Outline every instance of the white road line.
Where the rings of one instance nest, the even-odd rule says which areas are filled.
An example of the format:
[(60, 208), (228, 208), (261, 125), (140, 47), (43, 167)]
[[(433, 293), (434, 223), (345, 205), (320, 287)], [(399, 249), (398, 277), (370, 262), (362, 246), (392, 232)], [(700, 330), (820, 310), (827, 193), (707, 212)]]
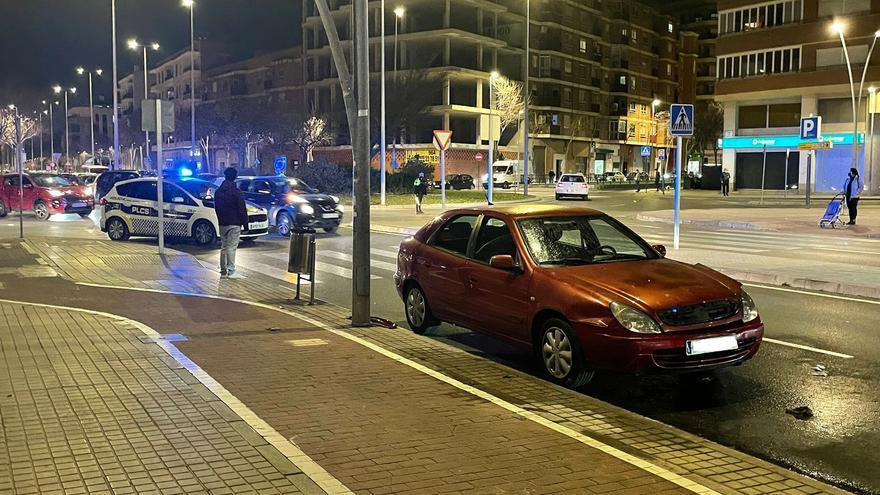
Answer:
[[(278, 267), (254, 261), (249, 261), (245, 263), (238, 262), (240, 266), (248, 270), (254, 271), (291, 284), (292, 285), (291, 289), (295, 287), (297, 275), (293, 273), (288, 273), (285, 267)], [(302, 284), (309, 284), (309, 281), (303, 279)], [(316, 281), (317, 284), (322, 283), (321, 279)]]
[[(88, 286), (193, 296), (204, 297), (250, 305), (283, 313), (323, 329), (338, 336), (359, 344), (395, 361), (470, 394), (485, 400), (517, 415), (575, 440), (587, 446), (599, 450), (620, 460), (666, 480), (694, 493), (702, 495), (720, 495), (720, 493), (657, 465), (639, 458), (568, 427), (553, 422), (534, 412), (523, 408), (480, 389), (467, 384), (352, 334), (347, 331), (335, 329), (325, 323), (301, 314), (265, 304), (219, 296), (138, 288), (82, 283)], [(326, 474), (334, 482), (338, 481)], [(305, 474), (310, 474), (303, 468)], [(340, 483), (341, 488), (347, 489)]]
[(813, 249), (825, 251), (829, 251), (846, 253), (857, 254), (880, 255), (880, 251), (864, 251), (851, 249), (841, 248), (818, 247), (806, 246), (801, 246), (798, 248), (807, 249)]
[[(696, 243), (688, 242), (687, 238), (681, 238), (681, 248), (684, 249), (692, 248), (712, 250), (737, 252), (746, 253), (763, 253), (768, 251), (768, 249), (758, 249), (747, 247), (741, 247), (733, 246)], [(660, 243), (666, 245), (671, 245), (673, 240), (651, 236), (649, 236), (644, 238), (652, 243)]]
[[(683, 234), (681, 237), (681, 243), (683, 246), (692, 241), (705, 245), (720, 246), (724, 246), (732, 248), (740, 248), (763, 251), (785, 249), (797, 249), (797, 247), (790, 244), (792, 243), (782, 244), (773, 243), (769, 244), (749, 241), (738, 241), (723, 239), (714, 239)], [(662, 239), (666, 242), (672, 242), (672, 238), (663, 236)], [(655, 239), (659, 237), (654, 236)]]
[[(353, 260), (352, 256), (348, 254), (335, 251), (326, 251), (319, 253), (319, 256), (337, 259), (351, 263)], [(396, 272), (397, 268), (396, 264), (377, 260), (370, 258), (370, 264), (371, 268), (377, 268), (393, 272)]]
[(867, 299), (845, 296), (806, 291), (797, 289), (793, 289), (766, 285), (749, 283), (743, 283), (747, 286), (771, 290), (794, 293), (813, 296), (846, 301), (863, 303), (867, 304), (880, 305), (880, 301), (876, 300)]
[[(353, 492), (340, 481), (331, 475), (299, 448), (273, 428), (230, 392), (171, 343), (159, 338), (160, 334), (149, 326), (135, 320), (108, 313), (77, 308), (0, 299), (0, 303), (14, 304), (54, 309), (95, 315), (124, 323), (139, 330), (149, 337), (153, 338), (159, 346), (189, 372), (270, 444), (295, 465), (315, 483), (328, 494), (337, 495), (353, 495)], [(94, 285), (100, 287), (119, 289), (124, 287)], [(143, 290), (148, 292), (167, 293), (160, 290)]]
[(854, 356), (836, 352), (799, 344), (792, 343), (770, 338), (764, 337), (762, 341), (776, 344), (809, 351), (847, 359), (853, 359)]
[[(351, 280), (352, 278), (352, 269), (316, 260), (315, 269), (316, 271), (334, 275)], [(266, 253), (264, 256), (274, 259), (278, 259), (286, 262), (289, 256), (285, 253)], [(375, 280), (383, 278), (379, 276), (371, 274), (371, 279)], [(322, 253), (318, 253), (326, 255), (326, 252)]]
[(375, 248), (370, 249), (371, 254), (372, 254), (393, 259), (397, 259), (399, 251), (397, 250), (392, 251), (390, 250), (386, 250)]

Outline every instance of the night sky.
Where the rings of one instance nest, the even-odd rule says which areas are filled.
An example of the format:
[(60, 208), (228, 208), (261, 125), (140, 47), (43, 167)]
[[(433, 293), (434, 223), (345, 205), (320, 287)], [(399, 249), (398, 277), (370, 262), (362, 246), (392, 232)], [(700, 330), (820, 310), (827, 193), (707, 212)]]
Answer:
[[(51, 93), (51, 85), (58, 83), (85, 89), (88, 85), (74, 70), (77, 65), (104, 68), (105, 82), (99, 85), (96, 79), (95, 98), (103, 95), (105, 101), (111, 102), (111, 0), (0, 0), (0, 104), (13, 102), (22, 107), (32, 107)], [(244, 58), (258, 51), (271, 50), (299, 44), (300, 36), (299, 16), (300, 0), (196, 0), (195, 20), (197, 37), (226, 41), (231, 52), (238, 58)], [(143, 42), (157, 41), (163, 46), (158, 54), (151, 53), (151, 65), (189, 45), (189, 13), (177, 0), (117, 0), (117, 30), (119, 77), (127, 73), (139, 58), (125, 47), (127, 38), (136, 37)]]

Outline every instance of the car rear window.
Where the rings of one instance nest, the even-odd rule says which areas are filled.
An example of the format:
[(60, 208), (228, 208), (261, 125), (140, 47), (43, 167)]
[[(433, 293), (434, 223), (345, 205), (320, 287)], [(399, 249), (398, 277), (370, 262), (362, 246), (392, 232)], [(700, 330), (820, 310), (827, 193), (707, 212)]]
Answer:
[(564, 175), (561, 180), (563, 182), (567, 182), (580, 183), (585, 182), (585, 181), (584, 177), (577, 175)]

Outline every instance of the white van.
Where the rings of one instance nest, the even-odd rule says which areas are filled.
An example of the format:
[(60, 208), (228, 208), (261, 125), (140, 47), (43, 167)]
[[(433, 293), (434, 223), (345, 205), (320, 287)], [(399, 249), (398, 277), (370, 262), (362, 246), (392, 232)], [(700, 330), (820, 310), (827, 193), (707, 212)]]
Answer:
[[(520, 173), (521, 169), (520, 162), (516, 160), (502, 160), (493, 163), (492, 167), (493, 173), (493, 187), (499, 187), (507, 189), (521, 181)], [(488, 188), (487, 174), (481, 175), (481, 183), (484, 189)]]

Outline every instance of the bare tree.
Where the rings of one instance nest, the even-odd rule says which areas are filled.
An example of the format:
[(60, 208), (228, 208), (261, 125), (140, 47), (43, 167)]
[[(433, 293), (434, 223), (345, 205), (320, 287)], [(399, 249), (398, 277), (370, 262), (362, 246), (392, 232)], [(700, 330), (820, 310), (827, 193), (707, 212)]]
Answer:
[(523, 84), (504, 77), (495, 77), (492, 82), (494, 91), (494, 108), (495, 112), (499, 117), (500, 129), (502, 136), (507, 128), (514, 124), (518, 124), (524, 115)]
[(292, 131), (291, 141), (302, 151), (303, 158), (307, 164), (314, 160), (313, 153), (315, 147), (325, 145), (331, 143), (330, 134), (328, 130), (328, 123), (325, 118), (311, 115)]
[[(0, 144), (7, 145), (11, 147), (16, 146), (16, 130), (15, 126), (16, 110), (5, 108), (0, 111)], [(39, 136), (41, 128), (37, 120), (23, 115), (19, 115), (20, 123), (21, 141), (23, 142), (34, 137)]]

